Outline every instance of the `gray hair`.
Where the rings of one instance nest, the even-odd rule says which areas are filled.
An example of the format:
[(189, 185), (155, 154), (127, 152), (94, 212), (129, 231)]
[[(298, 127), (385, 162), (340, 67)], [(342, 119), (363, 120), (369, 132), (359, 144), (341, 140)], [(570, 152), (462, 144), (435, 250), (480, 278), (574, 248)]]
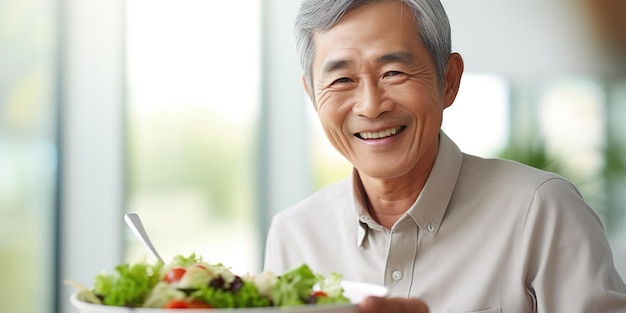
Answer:
[[(297, 52), (299, 56), (303, 74), (310, 92), (312, 100), (315, 101), (312, 71), (312, 65), (315, 54), (315, 48), (313, 44), (313, 35), (318, 32), (322, 33), (330, 30), (347, 11), (353, 8), (360, 7), (373, 3), (389, 1), (390, 0), (303, 0), (300, 7), (295, 23), (295, 39)], [(445, 80), (445, 71), (451, 51), (451, 33), (449, 21), (446, 13), (439, 0), (396, 0), (405, 4), (412, 10), (422, 42), (429, 52), (435, 63), (440, 86), (443, 87)]]

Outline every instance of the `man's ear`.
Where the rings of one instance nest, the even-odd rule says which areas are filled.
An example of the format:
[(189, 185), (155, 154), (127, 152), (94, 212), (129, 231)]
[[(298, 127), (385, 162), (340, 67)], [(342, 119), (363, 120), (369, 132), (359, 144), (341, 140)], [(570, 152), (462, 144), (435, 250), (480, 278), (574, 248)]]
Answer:
[(458, 92), (463, 71), (464, 71), (464, 65), (463, 60), (460, 54), (456, 53), (452, 53), (449, 58), (447, 68), (446, 66), (444, 89), (444, 108), (449, 107), (454, 101)]
[(313, 92), (309, 89), (309, 85), (307, 83), (305, 76), (302, 76), (302, 82), (304, 89), (310, 100), (316, 112), (317, 110), (317, 105), (315, 102), (315, 100), (311, 92)]
[(310, 99), (312, 99), (311, 91), (309, 89), (305, 76), (302, 76), (301, 78), (304, 89)]

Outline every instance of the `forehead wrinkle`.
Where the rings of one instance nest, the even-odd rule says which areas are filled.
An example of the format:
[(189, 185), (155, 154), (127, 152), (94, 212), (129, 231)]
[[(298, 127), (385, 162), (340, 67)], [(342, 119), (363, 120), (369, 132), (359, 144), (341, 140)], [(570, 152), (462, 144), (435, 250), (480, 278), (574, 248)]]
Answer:
[(407, 65), (416, 65), (418, 62), (416, 57), (412, 54), (406, 51), (398, 51), (383, 55), (377, 58), (377, 62), (382, 64), (395, 63), (399, 63)]

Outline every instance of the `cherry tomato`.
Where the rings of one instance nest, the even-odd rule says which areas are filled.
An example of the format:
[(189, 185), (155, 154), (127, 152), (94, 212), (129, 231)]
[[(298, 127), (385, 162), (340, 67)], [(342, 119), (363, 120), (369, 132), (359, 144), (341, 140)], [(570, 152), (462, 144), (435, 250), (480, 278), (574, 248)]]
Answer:
[(204, 302), (197, 300), (192, 300), (187, 303), (189, 309), (190, 308), (213, 308), (212, 306)]
[(164, 276), (163, 280), (170, 284), (175, 283), (173, 282), (178, 282), (185, 273), (186, 271), (184, 268), (180, 267), (176, 267), (172, 269)]
[(166, 308), (189, 308), (189, 306), (187, 302), (183, 300), (171, 300), (163, 307)]
[(315, 291), (310, 295), (313, 297), (319, 298), (320, 297), (327, 297), (327, 294), (323, 291)]
[(214, 308), (208, 304), (198, 300), (184, 301), (186, 300), (171, 300), (163, 307), (166, 308)]

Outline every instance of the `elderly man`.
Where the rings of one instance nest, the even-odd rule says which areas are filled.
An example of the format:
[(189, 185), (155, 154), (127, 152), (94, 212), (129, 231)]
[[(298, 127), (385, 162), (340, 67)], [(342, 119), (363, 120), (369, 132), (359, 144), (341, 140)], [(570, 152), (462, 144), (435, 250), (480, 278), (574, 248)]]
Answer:
[(450, 27), (445, 11), (438, 0), (371, 1), (327, 0), (304, 0), (296, 22), (296, 42), (302, 65), (304, 86), (314, 105), (329, 141), (354, 167), (351, 177), (327, 187), (274, 217), (268, 236), (265, 263), (266, 269), (281, 272), (305, 263), (320, 273), (341, 272), (345, 279), (386, 285), (390, 291), (390, 298), (368, 298), (358, 306), (362, 312), (469, 312), (626, 312), (626, 287), (614, 268), (611, 252), (600, 221), (572, 184), (557, 175), (505, 160), (488, 160), (465, 154), (441, 130), (443, 111), (453, 103), (461, 80), (463, 65), (461, 55), (451, 52)]

